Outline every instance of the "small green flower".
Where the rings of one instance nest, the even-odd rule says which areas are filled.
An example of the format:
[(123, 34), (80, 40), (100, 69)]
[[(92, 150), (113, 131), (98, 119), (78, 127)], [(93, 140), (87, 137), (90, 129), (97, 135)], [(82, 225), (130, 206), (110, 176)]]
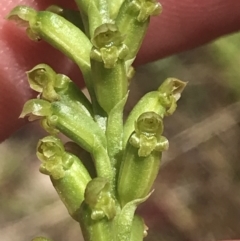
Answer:
[(71, 159), (71, 157), (66, 154), (62, 143), (59, 139), (53, 136), (48, 136), (39, 141), (37, 148), (37, 155), (38, 157), (42, 162), (40, 169), (40, 171), (44, 174), (52, 176), (55, 179), (59, 179), (64, 177), (65, 173), (65, 171), (69, 169), (73, 163), (73, 159)]
[(159, 2), (158, 2), (155, 0), (136, 0), (132, 1), (132, 3), (139, 11), (139, 13), (137, 19), (139, 22), (143, 22), (147, 20), (150, 16), (159, 15), (162, 11), (162, 7)]
[(139, 117), (139, 116), (145, 112), (154, 112), (158, 114), (163, 118), (172, 114), (173, 114), (177, 106), (177, 101), (180, 99), (182, 91), (183, 91), (187, 83), (179, 80), (175, 78), (167, 78), (160, 86), (157, 91), (152, 91), (144, 95), (138, 102), (134, 107), (130, 113), (124, 125), (123, 146), (125, 147), (127, 143), (130, 136), (134, 130), (135, 126), (135, 122)]
[(163, 128), (162, 117), (154, 112), (147, 112), (140, 115), (135, 124), (135, 130), (130, 137), (124, 152), (119, 175), (117, 187), (118, 189), (118, 193), (121, 205), (123, 206), (132, 201), (133, 200), (145, 197), (150, 191), (152, 187), (154, 181), (157, 176), (160, 167), (162, 152), (168, 149), (168, 141), (162, 134)]
[(63, 202), (67, 208), (71, 216), (75, 219), (77, 219), (79, 209), (84, 199), (84, 193), (87, 185), (91, 179), (91, 178), (87, 170), (81, 162), (77, 157), (65, 151), (64, 147), (60, 139), (53, 136), (48, 136), (38, 141), (37, 152), (37, 156), (41, 162), (40, 171), (42, 173), (50, 176), (52, 183)]
[(123, 42), (124, 38), (120, 32), (115, 24), (103, 24), (95, 30), (94, 38), (92, 39), (93, 47), (90, 54), (91, 62), (91, 67), (93, 75), (93, 84), (96, 96), (98, 101), (100, 105), (107, 114), (125, 97), (128, 91), (128, 80), (127, 71), (125, 63), (125, 57), (127, 56), (128, 50), (127, 46)]
[(155, 0), (125, 0), (122, 5), (116, 18), (116, 25), (118, 26), (119, 30), (122, 34), (126, 36), (124, 40), (124, 44), (128, 47), (129, 51), (126, 59), (131, 61), (131, 64), (135, 58), (138, 51), (141, 45), (147, 30), (150, 20), (150, 16), (152, 16), (160, 14), (162, 8), (159, 2)]
[(139, 148), (138, 153), (139, 156), (146, 156), (150, 155), (152, 151), (162, 151), (168, 149), (168, 142), (166, 138), (162, 136), (161, 135), (163, 131), (163, 126), (162, 119), (159, 115), (154, 112), (146, 112), (141, 115), (135, 123), (135, 133), (130, 137), (129, 141), (134, 147)]
[(92, 40), (93, 46), (94, 46), (91, 52), (90, 57), (95, 60), (100, 62), (104, 62), (104, 67), (107, 68), (112, 68), (115, 66), (118, 59), (123, 59), (127, 56), (128, 50), (127, 46), (123, 44), (124, 37), (119, 31), (116, 25), (115, 24), (111, 24), (107, 23), (109, 24), (104, 24), (98, 27), (95, 31), (94, 36)]
[(86, 204), (88, 204), (92, 211), (91, 218), (94, 220), (103, 219), (106, 215), (108, 219), (113, 219), (116, 214), (116, 207), (115, 200), (112, 198), (111, 189), (109, 182), (104, 178), (99, 177), (90, 181), (88, 184), (84, 195)]

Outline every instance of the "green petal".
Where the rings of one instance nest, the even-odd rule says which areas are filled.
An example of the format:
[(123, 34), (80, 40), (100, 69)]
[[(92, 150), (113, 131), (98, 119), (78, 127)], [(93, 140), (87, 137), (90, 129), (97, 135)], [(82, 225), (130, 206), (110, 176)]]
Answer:
[(19, 117), (20, 118), (24, 118), (25, 116), (29, 116), (27, 120), (32, 121), (41, 117), (43, 117), (51, 115), (51, 104), (47, 101), (39, 99), (33, 99), (28, 101), (27, 101), (24, 105), (23, 109)]
[(181, 95), (181, 94), (185, 88), (187, 84), (187, 82), (184, 82), (178, 79), (174, 78), (167, 78), (160, 86), (158, 89), (159, 92), (165, 94), (163, 95), (168, 96), (173, 95), (174, 98), (177, 102), (180, 99)]
[(92, 40), (93, 45), (97, 48), (107, 47), (114, 46), (118, 46), (123, 43), (124, 38), (119, 31), (116, 25), (114, 24), (107, 23), (102, 25), (101, 25), (95, 30), (93, 39)]
[(27, 27), (29, 26), (29, 22), (34, 21), (35, 18), (37, 14), (37, 11), (29, 7), (25, 6), (18, 6), (14, 8), (13, 8), (9, 14), (8, 14), (6, 18), (9, 20), (12, 20), (18, 23), (23, 26)]

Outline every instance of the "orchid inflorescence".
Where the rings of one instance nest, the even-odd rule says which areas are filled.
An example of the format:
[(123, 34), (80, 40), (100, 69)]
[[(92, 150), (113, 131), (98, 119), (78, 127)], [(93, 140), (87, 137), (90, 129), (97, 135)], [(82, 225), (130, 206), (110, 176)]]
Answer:
[[(147, 229), (142, 218), (135, 213), (137, 206), (146, 200), (152, 192), (152, 186), (159, 170), (162, 152), (168, 149), (169, 144), (167, 138), (162, 135), (164, 129), (163, 119), (175, 111), (178, 101), (186, 83), (174, 78), (167, 78), (156, 91), (149, 92), (140, 99), (130, 113), (125, 122), (123, 120), (123, 112), (129, 93), (129, 83), (134, 73), (132, 65), (147, 30), (151, 16), (161, 14), (162, 8), (157, 0), (75, 0), (79, 10), (64, 9), (56, 5), (50, 6), (45, 11), (38, 11), (26, 6), (17, 6), (8, 15), (8, 20), (13, 20), (25, 27), (27, 34), (31, 40), (37, 41), (44, 40), (62, 52), (79, 66), (90, 96), (90, 101), (70, 78), (63, 74), (58, 73), (46, 64), (40, 64), (27, 72), (28, 81), (31, 88), (38, 93), (37, 98), (27, 101), (24, 106), (20, 118), (28, 117), (29, 121), (40, 120), (42, 126), (50, 135), (40, 140), (37, 146), (37, 155), (41, 163), (39, 172), (49, 175), (52, 183), (71, 216), (79, 223), (86, 241), (141, 241), (147, 235)], [(59, 131), (73, 141), (63, 144), (58, 136)], [(48, 238), (38, 237), (33, 241), (48, 241)]]

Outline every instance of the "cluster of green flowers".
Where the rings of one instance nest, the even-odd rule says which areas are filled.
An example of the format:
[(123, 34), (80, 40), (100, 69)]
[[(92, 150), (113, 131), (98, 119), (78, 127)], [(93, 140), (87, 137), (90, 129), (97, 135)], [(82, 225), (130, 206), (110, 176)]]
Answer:
[[(86, 241), (141, 241), (146, 234), (146, 227), (142, 218), (135, 214), (136, 207), (150, 196), (153, 183), (158, 173), (162, 152), (168, 149), (168, 141), (163, 135), (163, 118), (175, 112), (177, 102), (185, 86), (185, 82), (172, 78), (166, 79), (157, 90), (147, 94), (136, 104), (124, 124), (123, 119), (124, 108), (129, 92), (129, 82), (134, 73), (132, 65), (147, 29), (151, 15), (158, 15), (161, 11), (161, 5), (155, 0), (76, 0), (79, 11), (63, 9), (57, 6), (51, 6), (45, 11), (38, 11), (25, 6), (18, 6), (10, 12), (8, 19), (16, 21), (26, 26), (28, 36), (35, 41), (43, 39), (61, 51), (78, 65), (81, 70), (92, 101), (87, 99), (80, 89), (65, 75), (57, 73), (49, 66), (45, 64), (39, 64), (27, 73), (29, 83), (31, 88), (39, 94), (37, 98), (26, 102), (20, 117), (28, 116), (29, 121), (40, 119), (42, 127), (51, 135), (40, 140), (37, 146), (37, 155), (41, 163), (40, 172), (50, 176), (52, 183), (70, 214), (80, 225)], [(59, 131), (74, 141), (63, 144), (57, 136)], [(50, 239), (38, 237), (33, 241), (45, 241)]]

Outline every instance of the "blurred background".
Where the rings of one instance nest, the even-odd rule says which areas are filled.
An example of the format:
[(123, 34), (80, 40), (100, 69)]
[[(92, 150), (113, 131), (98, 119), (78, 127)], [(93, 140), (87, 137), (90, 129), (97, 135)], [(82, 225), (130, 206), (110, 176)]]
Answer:
[[(147, 92), (156, 89), (166, 77), (175, 77), (189, 82), (178, 104), (178, 108), (174, 115), (164, 120), (165, 127), (164, 134), (170, 141), (170, 150), (163, 154), (162, 166), (155, 184), (155, 191), (148, 201), (139, 208), (138, 212), (142, 214), (149, 229), (146, 241), (210, 241), (226, 239), (240, 239), (240, 115), (240, 51), (239, 46), (240, 34), (234, 34), (220, 39), (208, 45), (137, 68), (135, 77), (131, 84), (131, 92), (126, 111), (126, 115), (138, 100)], [(51, 238), (55, 241), (82, 240), (78, 224), (70, 218), (64, 206), (59, 199), (47, 176), (38, 173), (39, 163), (35, 155), (35, 149), (38, 139), (46, 135), (39, 127), (38, 123), (32, 123), (22, 129), (9, 139), (0, 145), (0, 229), (1, 241), (29, 241), (36, 236), (45, 236)]]

